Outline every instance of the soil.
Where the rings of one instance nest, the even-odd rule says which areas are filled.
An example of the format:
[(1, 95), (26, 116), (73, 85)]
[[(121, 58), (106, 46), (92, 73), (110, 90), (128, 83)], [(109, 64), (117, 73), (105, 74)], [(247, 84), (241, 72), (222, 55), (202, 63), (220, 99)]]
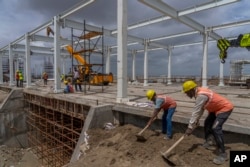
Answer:
[[(136, 135), (141, 129), (132, 125), (119, 126), (112, 130), (96, 129), (92, 129), (87, 132), (89, 136), (88, 142), (90, 147), (80, 158), (76, 163), (67, 165), (67, 167), (78, 167), (82, 166), (87, 167), (95, 167), (99, 166), (106, 167), (150, 167), (154, 166), (159, 167), (175, 166), (188, 167), (218, 167), (218, 165), (213, 164), (213, 159), (216, 155), (217, 151), (210, 151), (202, 147), (204, 140), (198, 135), (202, 133), (198, 128), (196, 133), (184, 138), (185, 139), (171, 151), (167, 157), (167, 160), (161, 156), (161, 152), (164, 152), (170, 148), (178, 139), (182, 137), (183, 133), (179, 132), (174, 134), (172, 140), (164, 140), (164, 134), (151, 130), (147, 130), (142, 134), (147, 140), (144, 142), (138, 141)], [(250, 137), (248, 136), (240, 137), (235, 134), (229, 133), (225, 133), (225, 145), (229, 156), (229, 150), (250, 150)], [(225, 167), (229, 166), (229, 161), (228, 161), (219, 167)]]
[[(77, 162), (65, 165), (64, 167), (143, 167), (150, 167), (154, 166), (159, 167), (168, 167), (172, 166), (185, 167), (217, 167), (219, 166), (212, 163), (213, 159), (216, 155), (216, 151), (207, 150), (201, 146), (205, 140), (199, 135), (203, 133), (198, 128), (195, 133), (187, 137), (169, 153), (167, 160), (162, 157), (161, 152), (164, 152), (170, 148), (178, 139), (182, 137), (183, 134), (177, 130), (183, 131), (179, 127), (175, 128), (177, 132), (175, 132), (171, 140), (164, 140), (164, 134), (159, 133), (159, 130), (147, 130), (141, 135), (147, 140), (143, 142), (137, 140), (136, 134), (142, 130), (141, 128), (128, 124), (123, 126), (119, 126), (111, 130), (97, 129), (92, 129), (87, 132), (89, 136), (88, 140), (89, 148), (81, 156)], [(5, 146), (0, 146), (0, 167), (8, 166), (23, 167), (43, 167), (36, 158), (29, 147), (25, 149), (19, 148), (12, 148)], [(230, 150), (250, 150), (250, 136), (229, 133), (225, 133), (225, 144), (228, 155)], [(229, 161), (228, 161), (219, 167), (229, 167)]]

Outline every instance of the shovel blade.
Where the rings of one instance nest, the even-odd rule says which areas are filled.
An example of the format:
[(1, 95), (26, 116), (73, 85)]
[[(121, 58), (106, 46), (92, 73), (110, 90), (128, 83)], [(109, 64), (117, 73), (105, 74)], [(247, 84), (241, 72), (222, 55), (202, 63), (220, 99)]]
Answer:
[(137, 137), (137, 141), (141, 141), (142, 142), (146, 141), (146, 137), (145, 139), (142, 135), (137, 134), (136, 137)]
[(171, 166), (176, 166), (176, 164), (171, 161), (167, 156), (168, 155), (166, 155), (162, 152), (161, 151), (162, 158)]

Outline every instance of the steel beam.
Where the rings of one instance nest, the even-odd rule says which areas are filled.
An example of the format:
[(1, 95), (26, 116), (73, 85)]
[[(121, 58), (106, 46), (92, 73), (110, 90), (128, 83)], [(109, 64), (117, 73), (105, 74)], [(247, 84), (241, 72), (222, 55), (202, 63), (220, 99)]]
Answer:
[[(73, 28), (79, 30), (83, 30), (84, 24), (82, 23), (78, 23), (80, 22), (73, 21), (66, 19), (65, 22), (65, 27), (68, 27)], [(141, 44), (144, 44), (144, 39), (137, 37), (129, 35), (127, 37), (128, 41), (135, 42), (137, 42)], [(111, 37), (117, 38), (117, 36), (116, 32), (111, 31), (106, 29), (104, 29), (104, 35)], [(167, 46), (156, 42), (150, 42), (150, 46), (166, 48), (167, 50)], [(86, 24), (85, 23), (86, 28), (90, 29), (94, 31), (101, 31), (101, 28), (94, 26)]]
[[(32, 51), (37, 50), (45, 52), (51, 52), (52, 50), (52, 48), (45, 47), (35, 46), (30, 46), (30, 48)], [(23, 44), (15, 44), (14, 46), (13, 44), (13, 49), (25, 49), (25, 45)]]
[(82, 1), (79, 3), (75, 5), (69, 9), (65, 11), (61, 14), (59, 15), (59, 19), (61, 19), (65, 18), (70, 15), (74, 13), (88, 5), (94, 2), (96, 0), (86, 0)]
[[(171, 17), (184, 24), (204, 34), (205, 32), (206, 34), (206, 30), (204, 26), (188, 17), (184, 16), (179, 16), (177, 11), (173, 8), (162, 1), (160, 0), (150, 1), (152, 0), (139, 0), (139, 1), (148, 6), (166, 15)], [(217, 34), (213, 32), (210, 32), (210, 37), (216, 40), (220, 39), (222, 37)]]
[[(40, 35), (32, 35), (31, 37), (32, 41), (42, 41), (52, 43), (54, 42), (54, 38)], [(71, 40), (65, 39), (60, 39), (60, 41), (62, 44), (63, 46), (64, 44), (67, 45), (67, 44), (70, 45), (71, 44)]]
[[(216, 0), (216, 1), (206, 3), (201, 5), (197, 5), (188, 9), (182, 10), (183, 11), (178, 11), (178, 16), (181, 16), (194, 13), (196, 12), (205, 10), (221, 6), (232, 3), (239, 1), (240, 0), (219, 0), (221, 1)], [(130, 30), (141, 27), (157, 23), (167, 20), (171, 19), (171, 17), (163, 15), (163, 16), (153, 18), (145, 20), (135, 24), (132, 24), (128, 26), (128, 30)]]

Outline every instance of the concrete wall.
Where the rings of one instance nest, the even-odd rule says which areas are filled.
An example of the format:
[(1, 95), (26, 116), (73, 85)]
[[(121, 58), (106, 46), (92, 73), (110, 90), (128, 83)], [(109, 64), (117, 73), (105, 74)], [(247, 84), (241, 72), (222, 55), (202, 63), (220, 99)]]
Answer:
[(74, 162), (78, 160), (79, 156), (81, 155), (80, 151), (80, 147), (85, 141), (85, 131), (86, 133), (88, 129), (97, 128), (101, 128), (103, 127), (105, 123), (109, 122), (113, 123), (114, 121), (114, 117), (112, 111), (112, 105), (103, 105), (105, 106), (101, 106), (91, 107), (91, 108), (84, 123), (84, 127), (83, 128), (80, 136), (74, 151), (71, 158), (70, 162)]
[(26, 123), (26, 115), (24, 111), (23, 93), (23, 89), (12, 89), (1, 105), (0, 112), (0, 145), (7, 145), (13, 147), (21, 146), (22, 147), (27, 147), (28, 143), (27, 142), (26, 134), (27, 130)]

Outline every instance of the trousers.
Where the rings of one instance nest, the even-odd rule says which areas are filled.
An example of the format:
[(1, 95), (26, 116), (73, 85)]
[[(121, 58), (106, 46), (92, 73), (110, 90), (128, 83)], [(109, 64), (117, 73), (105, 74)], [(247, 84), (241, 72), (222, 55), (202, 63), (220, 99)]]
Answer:
[(204, 125), (205, 140), (207, 140), (209, 135), (213, 134), (212, 135), (214, 136), (218, 149), (219, 147), (219, 152), (224, 153), (225, 153), (224, 140), (224, 138), (222, 128), (223, 125), (230, 115), (232, 111), (231, 109), (230, 111), (221, 113), (216, 116), (217, 115), (213, 112), (210, 112), (205, 120)]
[(171, 138), (172, 136), (172, 117), (174, 113), (176, 108), (169, 108), (165, 110), (164, 111), (164, 112), (162, 116), (162, 132), (165, 133), (166, 133), (167, 137)]

